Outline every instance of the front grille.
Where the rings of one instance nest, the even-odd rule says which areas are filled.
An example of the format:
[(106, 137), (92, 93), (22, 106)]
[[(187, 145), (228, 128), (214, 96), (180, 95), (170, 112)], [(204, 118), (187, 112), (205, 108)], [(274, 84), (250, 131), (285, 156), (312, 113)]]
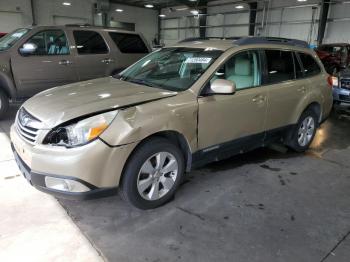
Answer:
[(350, 90), (350, 79), (342, 79), (341, 82), (341, 88), (345, 89)]
[(33, 145), (34, 145), (37, 139), (39, 131), (39, 129), (38, 129), (33, 126), (38, 126), (39, 123), (40, 125), (40, 121), (30, 114), (23, 108), (21, 108), (18, 113), (15, 126), (18, 133), (24, 140)]
[(342, 101), (350, 101), (350, 96), (343, 95), (339, 95), (339, 99)]

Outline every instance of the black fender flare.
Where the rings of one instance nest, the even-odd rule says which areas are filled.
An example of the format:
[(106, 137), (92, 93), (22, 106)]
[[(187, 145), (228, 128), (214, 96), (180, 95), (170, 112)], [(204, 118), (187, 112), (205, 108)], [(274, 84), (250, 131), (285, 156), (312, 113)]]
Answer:
[(17, 94), (17, 91), (15, 86), (11, 78), (7, 75), (2, 72), (0, 72), (0, 89), (4, 91), (7, 96), (11, 99), (12, 99), (16, 98)]

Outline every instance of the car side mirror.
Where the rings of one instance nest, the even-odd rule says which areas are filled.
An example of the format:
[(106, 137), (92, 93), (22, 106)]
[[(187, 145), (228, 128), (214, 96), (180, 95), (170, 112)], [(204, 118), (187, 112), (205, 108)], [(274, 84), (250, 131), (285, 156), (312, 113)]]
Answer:
[(234, 82), (228, 80), (222, 79), (215, 79), (212, 84), (211, 82), (210, 89), (212, 94), (216, 94), (229, 95), (234, 94), (236, 91), (236, 86)]
[(36, 44), (32, 43), (25, 43), (19, 50), (19, 52), (23, 55), (30, 55), (34, 53), (37, 49), (38, 48)]

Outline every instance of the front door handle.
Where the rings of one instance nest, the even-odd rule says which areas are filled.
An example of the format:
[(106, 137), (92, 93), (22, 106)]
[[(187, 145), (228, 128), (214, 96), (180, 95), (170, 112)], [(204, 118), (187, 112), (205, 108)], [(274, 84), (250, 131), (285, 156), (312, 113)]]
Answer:
[(106, 58), (100, 61), (103, 63), (107, 63), (105, 64), (113, 63), (114, 61), (115, 60), (110, 58)]
[(61, 60), (60, 62), (59, 60), (59, 65), (63, 65), (67, 66), (72, 64), (74, 63), (68, 60)]
[(259, 95), (255, 96), (252, 100), (254, 102), (255, 102), (259, 103), (264, 102), (266, 97), (263, 95)]

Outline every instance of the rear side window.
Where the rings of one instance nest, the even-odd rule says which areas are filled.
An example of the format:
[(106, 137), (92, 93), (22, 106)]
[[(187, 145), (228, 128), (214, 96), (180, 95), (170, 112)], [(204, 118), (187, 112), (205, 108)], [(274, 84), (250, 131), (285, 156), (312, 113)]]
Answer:
[(110, 32), (109, 34), (110, 36), (117, 46), (122, 53), (148, 53), (148, 50), (145, 44), (139, 35), (133, 34), (120, 33), (114, 32)]
[(266, 50), (265, 53), (266, 53), (267, 65), (267, 81), (270, 85), (271, 84), (277, 83), (289, 80), (295, 79), (293, 53), (289, 51), (273, 50)]
[(100, 34), (94, 31), (75, 31), (73, 32), (77, 50), (79, 54), (83, 55), (88, 54), (104, 54), (108, 53), (108, 49), (107, 45), (104, 40)]
[(305, 77), (313, 76), (318, 74), (322, 71), (321, 70), (318, 64), (312, 56), (308, 54), (303, 53), (299, 53), (299, 55), (301, 62), (303, 66), (304, 74)]

